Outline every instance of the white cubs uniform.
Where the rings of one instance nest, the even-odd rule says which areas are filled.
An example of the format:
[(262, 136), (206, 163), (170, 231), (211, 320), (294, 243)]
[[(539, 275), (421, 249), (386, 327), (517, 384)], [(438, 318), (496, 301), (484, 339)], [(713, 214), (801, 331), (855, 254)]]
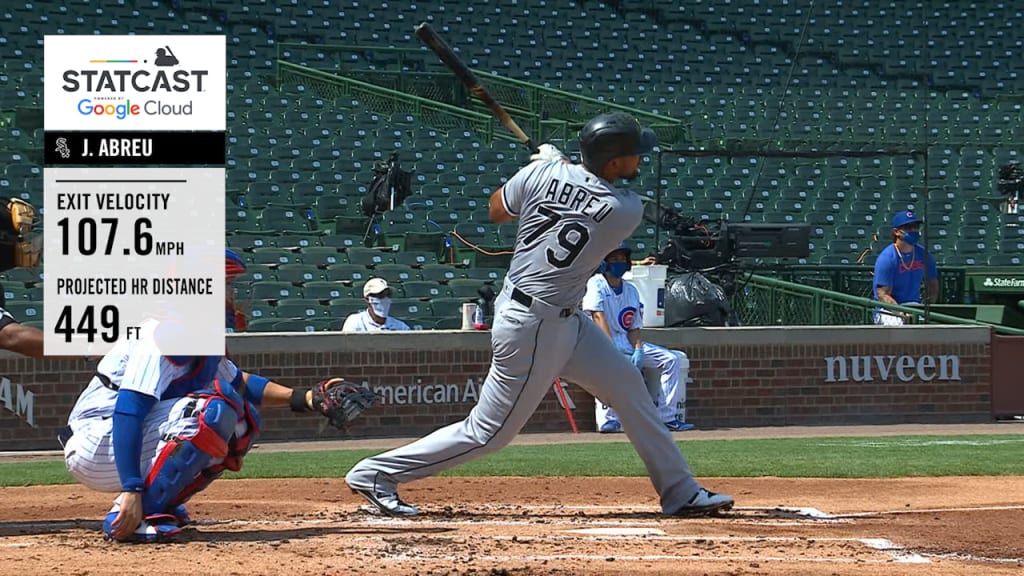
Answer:
[(466, 418), (407, 445), (358, 462), (345, 477), (350, 488), (381, 493), (397, 493), (397, 485), (429, 476), (503, 448), (518, 434), (559, 376), (577, 384), (614, 407), (631, 442), (645, 464), (666, 514), (675, 513), (701, 490), (679, 448), (659, 418), (639, 373), (594, 323), (579, 309), (588, 279), (604, 258), (635, 230), (642, 218), (642, 204), (637, 194), (618, 188), (580, 166), (567, 163), (536, 161), (519, 170), (501, 187), (500, 198), (507, 213), (520, 219), (510, 269), (495, 304), (495, 317), (491, 334), (493, 360), (478, 401)]
[(141, 459), (141, 471), (144, 478), (165, 444), (165, 439), (179, 435), (194, 436), (198, 428), (198, 413), (205, 401), (187, 397), (188, 393), (209, 388), (214, 378), (232, 383), (239, 371), (231, 361), (221, 357), (211, 357), (208, 366), (194, 362), (176, 362), (160, 353), (153, 334), (159, 322), (149, 321), (142, 324), (138, 340), (122, 340), (98, 363), (97, 373), (80, 396), (72, 410), (68, 424), (73, 433), (64, 443), (65, 462), (69, 471), (81, 484), (98, 491), (121, 492), (121, 485), (114, 458), (113, 415), (119, 389), (131, 390), (154, 397), (158, 400), (144, 420)]
[(411, 329), (405, 322), (391, 316), (387, 317), (383, 325), (379, 324), (372, 318), (367, 310), (349, 315), (346, 319), (342, 329), (345, 332), (364, 332), (387, 331), (406, 331)]
[[(587, 281), (587, 288), (583, 301), (583, 310), (589, 312), (601, 312), (607, 320), (614, 344), (619, 351), (629, 356), (634, 351), (627, 335), (631, 330), (642, 328), (642, 306), (638, 291), (632, 283), (623, 280), (621, 294), (616, 294), (603, 274), (597, 273)], [(660, 386), (655, 400), (662, 422), (669, 422), (676, 420), (685, 421), (686, 379), (690, 362), (683, 352), (675, 351), (643, 341), (644, 369), (656, 369), (660, 375)], [(598, 411), (599, 419), (603, 417), (605, 422), (597, 421), (598, 428), (609, 420), (619, 420), (613, 408)]]

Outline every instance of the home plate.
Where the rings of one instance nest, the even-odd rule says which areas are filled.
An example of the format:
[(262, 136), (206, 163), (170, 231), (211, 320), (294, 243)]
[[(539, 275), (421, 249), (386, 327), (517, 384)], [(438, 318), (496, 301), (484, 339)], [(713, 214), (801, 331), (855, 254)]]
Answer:
[(591, 528), (568, 530), (565, 532), (579, 534), (615, 536), (662, 536), (666, 533), (660, 529), (652, 528), (618, 527), (607, 527), (605, 528)]

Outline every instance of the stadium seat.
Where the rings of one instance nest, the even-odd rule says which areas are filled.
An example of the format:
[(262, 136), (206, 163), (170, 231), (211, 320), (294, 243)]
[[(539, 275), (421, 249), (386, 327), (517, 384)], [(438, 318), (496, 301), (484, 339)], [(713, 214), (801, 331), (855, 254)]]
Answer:
[(303, 284), (303, 294), (306, 299), (315, 299), (321, 301), (327, 301), (339, 298), (354, 297), (353, 288), (336, 281), (312, 281)]
[(422, 300), (409, 298), (393, 298), (391, 308), (389, 314), (407, 322), (410, 319), (426, 317), (432, 314), (431, 304)]
[(479, 279), (461, 278), (449, 280), (447, 286), (450, 297), (463, 299), (464, 298), (476, 299), (479, 295), (478, 290), (487, 282)]
[(298, 263), (298, 254), (294, 251), (282, 248), (270, 247), (262, 247), (260, 248), (254, 248), (252, 252), (254, 263), (274, 266), (285, 264)]
[(304, 264), (320, 267), (324, 267), (344, 263), (348, 258), (335, 247), (331, 246), (308, 247), (300, 250), (300, 258)]
[(404, 283), (403, 282), (404, 298), (410, 298), (429, 299), (443, 297), (446, 292), (445, 286), (437, 282), (427, 281), (409, 281)]
[(357, 282), (364, 281), (372, 277), (372, 270), (360, 265), (344, 264), (339, 264), (327, 267), (324, 279), (328, 281)]
[(360, 312), (367, 308), (367, 303), (359, 298), (340, 298), (331, 300), (326, 311), (330, 317), (339, 319), (343, 322), (346, 317), (352, 314)]
[(432, 281), (442, 283), (446, 283), (450, 280), (461, 277), (461, 274), (458, 269), (452, 266), (444, 264), (433, 264), (429, 265), (424, 265), (421, 269), (421, 276), (423, 281)]
[(383, 278), (390, 283), (402, 283), (420, 280), (420, 275), (419, 271), (407, 265), (394, 263), (395, 264), (385, 264), (377, 265), (373, 271), (373, 275)]
[(257, 318), (249, 321), (245, 332), (277, 332), (275, 326), (280, 322), (279, 319), (270, 317), (271, 318)]
[(457, 298), (451, 297), (435, 298), (430, 300), (431, 309), (435, 316), (457, 316), (461, 317), (463, 303), (474, 301), (475, 298)]
[(320, 316), (326, 314), (326, 308), (317, 300), (305, 298), (291, 298), (278, 301), (276, 307), (276, 317), (281, 318), (306, 318)]
[(289, 282), (297, 284), (302, 284), (323, 279), (325, 273), (314, 265), (306, 264), (285, 264), (277, 267), (276, 274), (277, 280), (283, 282)]
[(389, 263), (391, 259), (390, 254), (377, 249), (369, 248), (352, 247), (346, 250), (347, 259), (350, 264), (366, 266), (377, 266), (382, 264)]
[(301, 297), (301, 288), (295, 286), (289, 282), (271, 281), (255, 282), (252, 288), (251, 297), (257, 300), (273, 301), (286, 298)]
[(437, 257), (436, 253), (419, 251), (403, 250), (394, 254), (394, 263), (414, 267), (420, 267), (427, 264), (437, 264)]

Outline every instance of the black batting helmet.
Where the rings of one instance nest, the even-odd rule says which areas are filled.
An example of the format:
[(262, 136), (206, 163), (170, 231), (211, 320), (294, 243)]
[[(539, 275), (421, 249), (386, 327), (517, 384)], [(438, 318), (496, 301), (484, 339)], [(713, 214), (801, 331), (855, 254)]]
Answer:
[(608, 161), (618, 157), (644, 154), (650, 152), (657, 144), (656, 134), (648, 128), (643, 128), (637, 119), (625, 112), (613, 112), (598, 115), (591, 119), (580, 131), (579, 138), (582, 162), (587, 169), (595, 173), (601, 170)]

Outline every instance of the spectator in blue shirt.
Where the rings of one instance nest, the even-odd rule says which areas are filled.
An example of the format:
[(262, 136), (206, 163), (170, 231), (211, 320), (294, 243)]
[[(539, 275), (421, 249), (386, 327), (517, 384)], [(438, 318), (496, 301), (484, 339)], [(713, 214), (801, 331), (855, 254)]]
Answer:
[[(873, 287), (873, 298), (878, 301), (893, 304), (908, 305), (921, 304), (922, 285), (927, 271), (927, 285), (926, 296), (929, 303), (936, 303), (938, 298), (938, 274), (934, 258), (929, 255), (924, 247), (919, 245), (921, 220), (910, 210), (896, 213), (893, 218), (892, 244), (886, 247), (879, 255), (875, 263)], [(875, 323), (885, 325), (901, 325), (905, 322), (903, 316), (893, 312), (886, 312), (880, 309), (875, 314)]]

